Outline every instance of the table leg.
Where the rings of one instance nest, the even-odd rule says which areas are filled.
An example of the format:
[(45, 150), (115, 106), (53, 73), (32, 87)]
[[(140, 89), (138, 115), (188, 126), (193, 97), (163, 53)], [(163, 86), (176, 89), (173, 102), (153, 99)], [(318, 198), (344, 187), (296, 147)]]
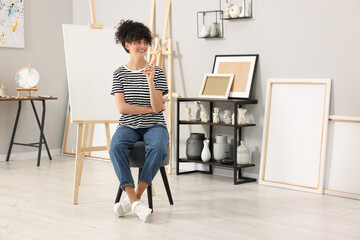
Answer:
[(18, 105), (18, 109), (15, 122), (12, 135), (8, 151), (6, 159), (6, 161), (9, 161), (10, 156), (12, 148), (14, 141), (14, 139), (17, 127), (20, 114), (21, 110), (22, 101), (17, 102), (19, 103)]
[[(41, 101), (43, 102), (43, 109), (42, 118), (42, 122), (41, 124), (35, 107), (33, 100), (32, 100), (30, 101), (36, 118), (40, 131), (41, 131), (41, 128), (44, 128), (45, 112), (46, 108), (45, 104), (45, 100)], [(47, 143), (46, 139), (44, 135), (45, 134), (42, 134), (45, 145), (48, 155), (49, 159), (52, 160), (52, 159)], [(40, 141), (39, 144), (42, 143), (42, 141)], [(39, 163), (39, 158), (38, 161)]]

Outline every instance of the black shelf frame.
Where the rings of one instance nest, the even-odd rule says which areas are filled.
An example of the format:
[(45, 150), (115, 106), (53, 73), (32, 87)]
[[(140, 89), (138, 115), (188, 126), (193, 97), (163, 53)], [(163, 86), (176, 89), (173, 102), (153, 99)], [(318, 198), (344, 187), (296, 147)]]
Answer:
[[(210, 39), (223, 38), (224, 36), (223, 18), (223, 11), (219, 10), (211, 10), (207, 11), (198, 11), (197, 14), (197, 37), (199, 38), (206, 39)], [(200, 26), (205, 25), (205, 18), (206, 14), (214, 14), (215, 16), (215, 22), (220, 24), (221, 26), (220, 33), (215, 37), (209, 37), (211, 36), (205, 37), (200, 37), (200, 31), (202, 30), (199, 30), (199, 17), (201, 18), (202, 16), (202, 23), (204, 23)]]
[[(233, 168), (233, 181), (235, 185), (256, 181), (255, 178), (242, 177), (242, 168), (252, 167), (256, 164), (237, 164), (237, 147), (240, 143), (242, 135), (242, 128), (256, 126), (256, 124), (252, 123), (248, 123), (240, 125), (236, 124), (226, 124), (222, 122), (220, 123), (213, 123), (212, 113), (214, 108), (214, 103), (219, 102), (224, 102), (228, 103), (233, 104), (234, 118), (234, 122), (237, 123), (238, 116), (237, 115), (237, 109), (242, 107), (242, 105), (249, 104), (256, 104), (258, 100), (252, 99), (222, 99), (200, 98), (177, 98), (177, 109), (176, 128), (177, 132), (176, 143), (176, 175), (198, 172), (208, 174), (213, 174), (213, 167)], [(213, 155), (213, 126), (232, 127), (233, 129), (234, 138), (233, 155), (233, 159), (234, 163), (230, 165), (225, 165), (212, 159), (208, 162), (204, 162), (201, 160), (194, 159), (180, 158), (179, 154), (180, 134), (180, 125), (188, 125), (193, 124), (209, 125), (209, 146), (211, 154)], [(210, 106), (210, 118), (209, 122), (193, 121), (188, 121), (180, 120), (180, 103), (185, 102), (196, 102), (194, 101), (205, 102), (209, 102)], [(206, 165), (209, 167), (208, 171), (196, 170), (190, 171), (180, 172), (180, 163), (190, 163), (188, 162), (201, 164)]]

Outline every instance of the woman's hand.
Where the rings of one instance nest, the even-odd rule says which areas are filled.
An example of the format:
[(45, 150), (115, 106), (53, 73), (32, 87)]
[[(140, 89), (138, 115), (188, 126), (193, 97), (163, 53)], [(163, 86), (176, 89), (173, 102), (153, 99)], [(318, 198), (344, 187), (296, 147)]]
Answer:
[(165, 111), (166, 109), (165, 103), (171, 101), (168, 99), (162, 99), (162, 103), (163, 103), (161, 110), (161, 111)]
[(149, 82), (153, 82), (155, 73), (155, 66), (150, 64), (149, 64), (145, 67), (148, 67), (144, 70), (144, 74), (145, 74), (148, 81)]

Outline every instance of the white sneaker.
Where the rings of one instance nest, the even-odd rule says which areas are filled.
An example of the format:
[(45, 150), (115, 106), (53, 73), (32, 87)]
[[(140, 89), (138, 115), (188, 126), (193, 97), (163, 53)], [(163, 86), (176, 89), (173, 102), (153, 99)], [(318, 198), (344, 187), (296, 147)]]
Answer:
[(131, 211), (131, 204), (127, 196), (125, 196), (125, 197), (122, 201), (117, 203), (113, 206), (113, 210), (116, 216), (119, 217), (123, 216)]
[(152, 210), (145, 205), (139, 201), (134, 201), (131, 207), (132, 212), (138, 216), (141, 221), (146, 222), (152, 211)]

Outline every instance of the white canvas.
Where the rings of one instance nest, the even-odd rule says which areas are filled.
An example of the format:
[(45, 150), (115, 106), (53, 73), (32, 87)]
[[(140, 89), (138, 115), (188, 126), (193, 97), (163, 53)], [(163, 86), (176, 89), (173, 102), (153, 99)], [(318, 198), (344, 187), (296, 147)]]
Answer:
[(331, 79), (268, 79), (262, 152), (259, 183), (274, 186), (320, 193), (323, 193), (323, 185), (327, 129)]
[(118, 120), (120, 116), (115, 105), (114, 97), (110, 94), (112, 86), (113, 72), (122, 64), (126, 62), (129, 57), (122, 47), (115, 44), (115, 29), (112, 27), (105, 27), (102, 29), (93, 29), (88, 26), (74, 25), (63, 25), (64, 42), (69, 93), (71, 112), (71, 121), (77, 121), (92, 120), (90, 121)]
[(329, 122), (329, 130), (326, 166), (325, 183), (325, 194), (347, 197), (351, 198), (360, 199), (360, 151), (359, 147), (360, 137), (360, 117), (331, 116), (330, 119), (333, 120)]

